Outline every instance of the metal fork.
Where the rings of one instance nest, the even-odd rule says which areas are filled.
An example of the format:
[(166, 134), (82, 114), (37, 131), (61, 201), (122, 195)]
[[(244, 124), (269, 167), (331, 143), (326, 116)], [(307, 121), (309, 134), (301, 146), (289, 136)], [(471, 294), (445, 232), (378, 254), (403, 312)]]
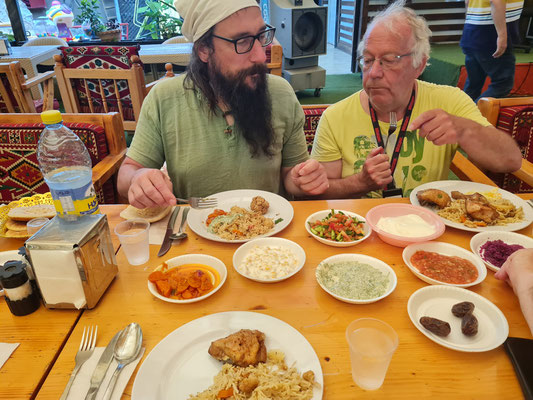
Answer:
[(533, 199), (529, 199), (528, 201), (527, 199), (528, 204), (532, 207), (533, 207)]
[(216, 198), (191, 197), (187, 199), (179, 198), (176, 197), (177, 202), (183, 204), (183, 203), (188, 204), (193, 208), (198, 209), (200, 209), (216, 207), (218, 203)]
[(395, 132), (395, 131), (397, 127), (397, 122), (396, 113), (394, 112), (390, 112), (390, 123), (389, 128), (388, 135), (390, 135)]
[(84, 327), (83, 333), (79, 349), (75, 357), (75, 366), (72, 372), (69, 380), (60, 399), (61, 400), (66, 400), (68, 396), (71, 386), (78, 372), (81, 367), (91, 356), (94, 350), (96, 342), (97, 332), (98, 326), (92, 326), (90, 327)]

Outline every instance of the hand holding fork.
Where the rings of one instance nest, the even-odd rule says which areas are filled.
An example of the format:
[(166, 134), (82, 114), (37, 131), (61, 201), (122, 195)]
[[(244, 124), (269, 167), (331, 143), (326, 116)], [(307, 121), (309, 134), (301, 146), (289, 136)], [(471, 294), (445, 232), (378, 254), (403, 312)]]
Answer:
[(61, 400), (66, 400), (73, 382), (78, 372), (81, 367), (91, 356), (94, 350), (96, 342), (97, 332), (98, 326), (93, 326), (91, 327), (84, 327), (83, 333), (79, 349), (75, 357), (75, 366), (73, 371), (60, 399)]

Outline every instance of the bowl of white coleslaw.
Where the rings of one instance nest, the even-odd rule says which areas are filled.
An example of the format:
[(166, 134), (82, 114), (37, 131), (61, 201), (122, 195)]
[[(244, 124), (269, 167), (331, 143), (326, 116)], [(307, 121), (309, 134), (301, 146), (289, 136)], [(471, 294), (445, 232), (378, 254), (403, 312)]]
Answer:
[(306, 256), (305, 252), (301, 246), (291, 240), (275, 237), (269, 237), (254, 239), (241, 245), (235, 252), (233, 258), (233, 265), (235, 270), (244, 277), (258, 282), (269, 283), (275, 283), (289, 278), (301, 270), (306, 260)]

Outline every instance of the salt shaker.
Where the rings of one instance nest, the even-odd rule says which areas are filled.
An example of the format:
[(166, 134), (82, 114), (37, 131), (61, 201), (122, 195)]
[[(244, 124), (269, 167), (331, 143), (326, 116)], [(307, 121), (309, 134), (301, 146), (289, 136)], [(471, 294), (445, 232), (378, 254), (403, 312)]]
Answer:
[(3, 286), (7, 304), (13, 315), (20, 316), (28, 315), (38, 309), (40, 304), (40, 300), (37, 292), (32, 287), (23, 261), (15, 260), (17, 261), (7, 261), (4, 265), (0, 267), (0, 284)]

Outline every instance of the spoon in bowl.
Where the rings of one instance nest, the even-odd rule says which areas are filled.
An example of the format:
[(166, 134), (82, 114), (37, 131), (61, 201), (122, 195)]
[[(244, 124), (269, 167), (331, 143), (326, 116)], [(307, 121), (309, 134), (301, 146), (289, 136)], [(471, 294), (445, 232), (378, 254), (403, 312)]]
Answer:
[(112, 376), (105, 393), (104, 398), (106, 400), (110, 399), (114, 389), (119, 374), (124, 367), (136, 359), (141, 349), (142, 341), (142, 330), (138, 323), (131, 323), (125, 328), (121, 332), (114, 348), (114, 357), (118, 363), (117, 367)]

